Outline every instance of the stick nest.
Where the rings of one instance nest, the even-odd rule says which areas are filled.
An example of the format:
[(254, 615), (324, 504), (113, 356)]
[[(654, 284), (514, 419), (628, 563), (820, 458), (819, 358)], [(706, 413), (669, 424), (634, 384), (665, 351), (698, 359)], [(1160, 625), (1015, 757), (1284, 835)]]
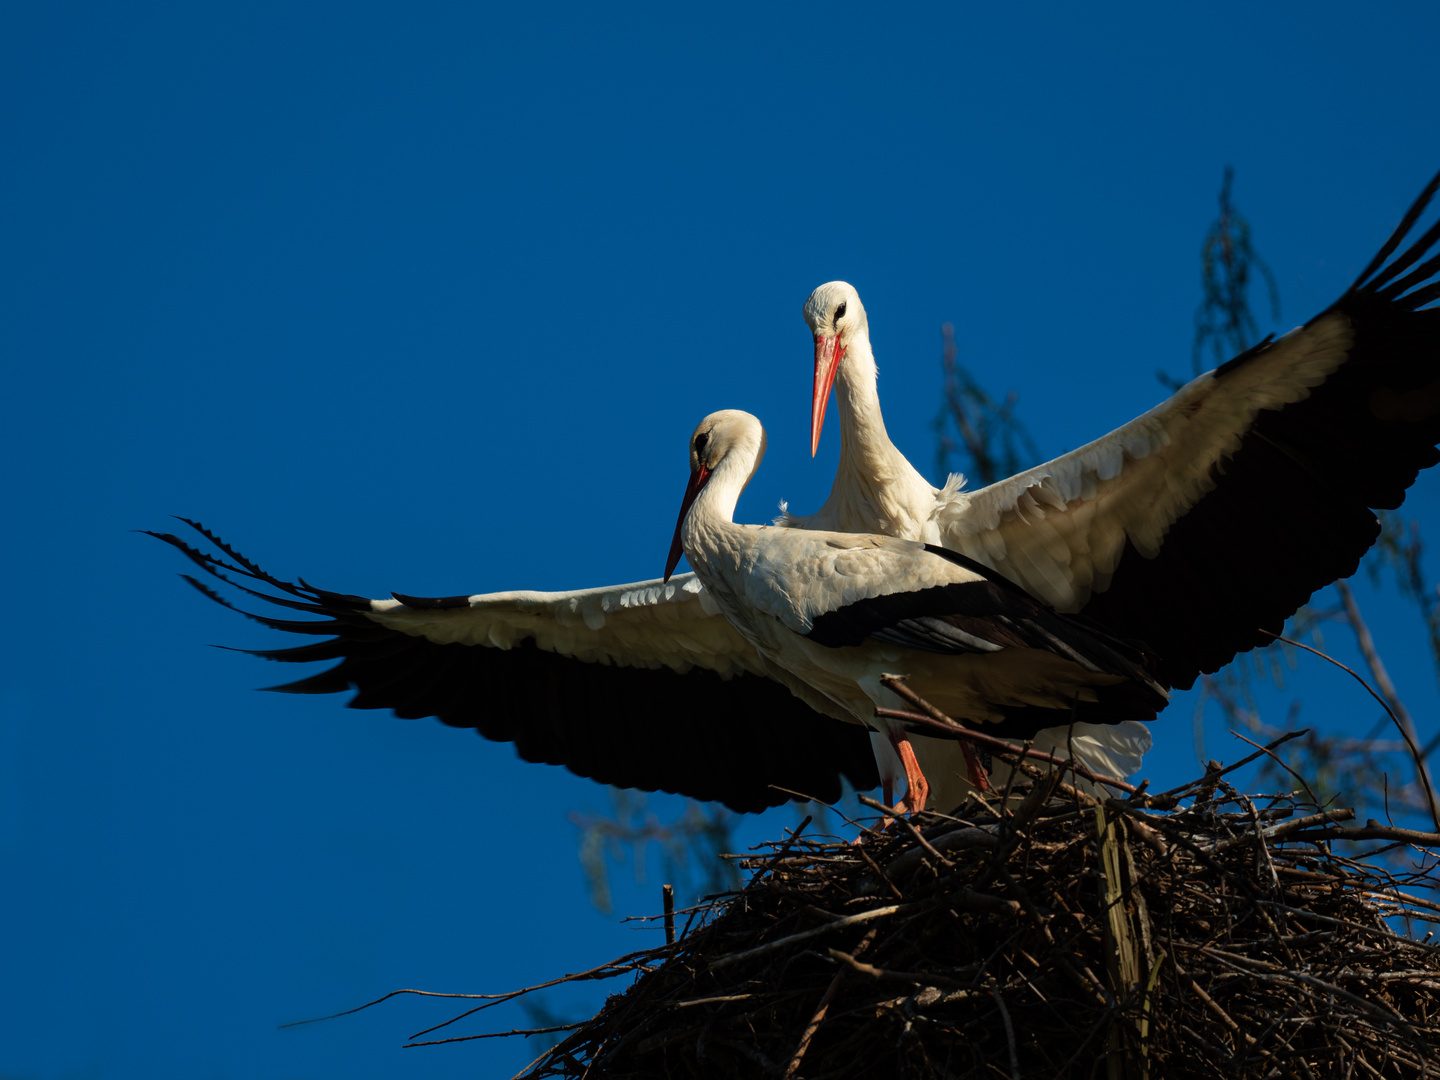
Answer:
[(1341, 828), (1352, 812), (1301, 807), (1287, 795), (1245, 797), (1213, 772), (1177, 792), (1099, 804), (1053, 779), (943, 815), (925, 813), (853, 842), (796, 833), (741, 860), (754, 877), (742, 891), (694, 910), (679, 941), (561, 981), (639, 972), (637, 980), (535, 1062), (524, 1075), (623, 1078), (802, 1076), (810, 1078), (1123, 1077), (1418, 1077), (1434, 1070), (1440, 1039), (1440, 958), (1435, 947), (1406, 933), (1440, 917), (1440, 906), (1404, 891), (1429, 888), (1427, 851), (1409, 860), (1415, 871), (1390, 873), (1374, 862), (1376, 851), (1430, 836), (1385, 827)]

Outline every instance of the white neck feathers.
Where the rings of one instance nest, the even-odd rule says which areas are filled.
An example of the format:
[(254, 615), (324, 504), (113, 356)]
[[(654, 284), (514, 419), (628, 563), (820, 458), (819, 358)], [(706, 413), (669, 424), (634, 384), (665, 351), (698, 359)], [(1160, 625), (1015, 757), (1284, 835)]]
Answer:
[(879, 532), (914, 540), (925, 540), (930, 514), (934, 507), (935, 489), (919, 474), (889, 438), (876, 389), (878, 373), (866, 326), (862, 325), (846, 334), (846, 351), (839, 364), (835, 384), (836, 402), (841, 431), (841, 450), (835, 481), (822, 513), (835, 519), (834, 527), (847, 531)]

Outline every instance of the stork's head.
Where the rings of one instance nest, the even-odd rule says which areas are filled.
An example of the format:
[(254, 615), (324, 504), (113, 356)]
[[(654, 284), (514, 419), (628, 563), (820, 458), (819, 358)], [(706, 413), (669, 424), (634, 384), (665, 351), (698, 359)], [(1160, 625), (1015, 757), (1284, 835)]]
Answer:
[(689, 443), (690, 478), (681, 506), (664, 576), (668, 581), (683, 552), (682, 534), (685, 522), (693, 503), (715, 474), (724, 468), (728, 505), (721, 508), (727, 515), (733, 512), (735, 502), (758, 468), (766, 449), (766, 434), (760, 422), (754, 415), (740, 410), (721, 410), (705, 417), (691, 435)]
[(868, 325), (864, 308), (856, 291), (849, 283), (834, 280), (815, 289), (805, 303), (802, 314), (814, 337), (814, 378), (812, 404), (812, 457), (817, 452), (827, 403), (838, 368), (854, 338), (861, 334), (868, 336)]

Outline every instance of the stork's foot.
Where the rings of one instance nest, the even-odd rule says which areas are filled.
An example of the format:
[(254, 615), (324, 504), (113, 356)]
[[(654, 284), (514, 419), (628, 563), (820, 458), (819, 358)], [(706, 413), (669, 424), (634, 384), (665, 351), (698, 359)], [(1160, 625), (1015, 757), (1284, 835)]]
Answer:
[[(913, 815), (924, 808), (929, 797), (930, 787), (920, 767), (912, 746), (907, 737), (890, 734), (890, 740), (905, 769), (906, 777), (906, 793), (900, 800), (892, 804), (893, 786), (889, 778), (882, 780), (882, 802), (898, 813)], [(886, 816), (869, 831), (878, 834), (883, 832), (893, 820)], [(857, 837), (851, 843), (860, 843), (863, 837)]]
[(968, 780), (979, 792), (986, 793), (993, 790), (988, 781), (988, 774), (981, 761), (977, 752), (971, 743), (962, 740), (961, 745), (967, 766)]
[(897, 738), (892, 735), (891, 740), (905, 768), (907, 781), (906, 795), (892, 807), (897, 811), (913, 815), (924, 808), (929, 798), (930, 786), (922, 772), (910, 741), (902, 735)]

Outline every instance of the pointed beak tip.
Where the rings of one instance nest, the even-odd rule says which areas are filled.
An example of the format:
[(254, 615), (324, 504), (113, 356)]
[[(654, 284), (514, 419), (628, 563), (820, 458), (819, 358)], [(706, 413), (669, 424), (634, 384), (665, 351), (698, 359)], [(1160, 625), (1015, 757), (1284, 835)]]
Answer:
[(668, 557), (663, 581), (667, 583), (684, 554), (682, 532), (685, 520), (691, 506), (708, 480), (711, 474), (703, 464), (697, 472), (693, 473), (683, 498), (677, 519), (671, 547)]
[(677, 537), (667, 561), (662, 581), (662, 583), (667, 583), (673, 575), (683, 554)]
[(838, 368), (838, 337), (827, 338), (817, 333), (815, 340), (816, 347), (815, 356), (814, 381), (812, 395), (812, 458), (816, 457), (824, 422), (827, 404)]

